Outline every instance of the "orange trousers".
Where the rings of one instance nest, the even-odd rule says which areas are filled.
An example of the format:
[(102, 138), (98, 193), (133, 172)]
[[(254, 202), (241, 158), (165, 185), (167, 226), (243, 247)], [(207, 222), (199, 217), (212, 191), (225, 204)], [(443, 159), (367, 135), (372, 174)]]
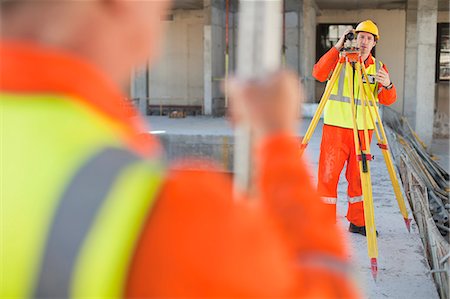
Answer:
[[(364, 215), (363, 200), (359, 167), (355, 152), (355, 147), (353, 133), (353, 129), (343, 128), (324, 124), (323, 128), (319, 162), (318, 177), (318, 192), (329, 208), (329, 214), (336, 216), (337, 191), (340, 175), (346, 162), (347, 164), (345, 176), (348, 183), (347, 194), (348, 204), (347, 217), (348, 221), (358, 226), (365, 226)], [(359, 131), (359, 140), (361, 148), (365, 150), (364, 131)], [(373, 131), (369, 129), (369, 140), (371, 140)]]

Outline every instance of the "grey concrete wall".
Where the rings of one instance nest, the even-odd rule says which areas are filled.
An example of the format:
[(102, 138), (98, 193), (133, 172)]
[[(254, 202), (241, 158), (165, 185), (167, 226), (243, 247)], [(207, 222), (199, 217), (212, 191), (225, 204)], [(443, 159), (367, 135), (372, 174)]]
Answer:
[(300, 73), (300, 67), (299, 56), (300, 52), (299, 47), (299, 10), (294, 12), (287, 12), (285, 15), (285, 24), (286, 30), (285, 34), (286, 52), (286, 67)]
[(441, 112), (446, 114), (449, 115), (450, 107), (449, 108), (450, 88), (449, 89), (450, 82), (448, 81), (444, 81), (440, 83), (439, 82), (439, 87), (437, 90), (437, 95), (438, 93), (437, 100), (437, 105), (436, 109)]
[(417, 0), (417, 63), (416, 116), (416, 123), (415, 130), (424, 143), (430, 147), (432, 142), (434, 119), (435, 95), (435, 74), (436, 60), (437, 8), (437, 0)]
[(230, 69), (231, 73), (234, 73), (236, 69), (237, 57), (237, 52), (238, 28), (238, 24), (239, 14), (237, 13), (230, 13), (230, 29), (229, 34), (230, 34), (229, 38), (230, 46)]
[(437, 22), (441, 22), (439, 23), (446, 22), (450, 22), (450, 13), (447, 11), (438, 11), (437, 18)]
[(167, 32), (161, 56), (157, 64), (153, 66), (150, 72), (149, 81), (150, 104), (159, 105), (203, 105), (203, 10), (178, 10), (173, 12), (173, 21), (167, 21)]
[(224, 105), (225, 107), (224, 95), (221, 88), (225, 72), (225, 12), (223, 2), (216, 0), (204, 0), (204, 21), (203, 30), (204, 34), (203, 38), (204, 48), (203, 58), (204, 62), (204, 75), (203, 79), (204, 85), (204, 114), (209, 115), (213, 114), (217, 115), (219, 110), (222, 114)]
[(404, 84), (405, 88), (403, 102), (403, 108), (401, 113), (406, 116), (413, 128), (415, 127), (416, 107), (416, 96), (417, 74), (417, 0), (411, 0), (407, 2), (406, 17), (406, 29), (405, 52), (405, 69)]
[(285, 13), (285, 22), (286, 30), (285, 34), (286, 52), (286, 67), (297, 72), (303, 84), (305, 92), (304, 94), (306, 102), (314, 102), (316, 92), (315, 81), (311, 73), (312, 68), (315, 62), (316, 16), (317, 12), (316, 8), (315, 1), (311, 0), (307, 0), (296, 3), (291, 3), (290, 7), (291, 11)]
[(441, 138), (448, 138), (450, 134), (449, 122), (450, 116), (449, 114), (450, 110), (449, 103), (450, 99), (450, 85), (449, 81), (443, 81), (438, 84), (436, 91), (437, 94), (436, 107), (435, 106), (436, 112), (434, 122), (434, 137)]
[(316, 5), (314, 0), (303, 0), (299, 12), (299, 52), (300, 50), (299, 59), (299, 63), (300, 77), (305, 89), (304, 95), (305, 99), (305, 102), (314, 102), (316, 96), (315, 93), (315, 80), (312, 75), (312, 69), (315, 63), (316, 41), (316, 27), (317, 21), (316, 16), (317, 12)]
[(147, 96), (148, 98), (147, 90), (148, 86), (147, 79), (147, 69), (146, 65), (141, 67), (136, 67), (131, 76), (130, 93), (130, 98), (137, 101), (134, 102), (141, 114), (146, 114), (147, 110)]
[[(357, 10), (353, 11), (333, 10), (322, 10), (317, 18), (317, 23), (352, 23), (370, 19), (377, 23), (380, 33), (380, 39), (376, 47), (376, 57), (385, 63), (389, 70), (391, 77), (397, 88), (398, 98), (396, 102), (391, 107), (397, 111), (401, 112), (403, 107), (404, 79), (405, 39), (405, 34), (406, 30), (405, 25), (406, 12), (403, 10)], [(315, 95), (318, 101), (323, 92), (323, 88), (321, 92)]]
[[(406, 42), (405, 65), (405, 81), (404, 104), (403, 114), (407, 117), (413, 128), (417, 127), (416, 126), (417, 99), (417, 63), (418, 59), (417, 54), (418, 50), (417, 23), (417, 0), (409, 0), (406, 12)], [(449, 97), (448, 90), (448, 82), (438, 82), (435, 86), (436, 105), (435, 110), (437, 111), (439, 119), (445, 118), (448, 120), (449, 113), (448, 108)], [(437, 13), (437, 22), (449, 22), (449, 16), (448, 12), (441, 11)], [(435, 77), (431, 73), (432, 69), (431, 65), (426, 79), (430, 81), (425, 88), (428, 89), (428, 86), (433, 86), (433, 82), (430, 80)], [(431, 33), (426, 31), (427, 35)]]

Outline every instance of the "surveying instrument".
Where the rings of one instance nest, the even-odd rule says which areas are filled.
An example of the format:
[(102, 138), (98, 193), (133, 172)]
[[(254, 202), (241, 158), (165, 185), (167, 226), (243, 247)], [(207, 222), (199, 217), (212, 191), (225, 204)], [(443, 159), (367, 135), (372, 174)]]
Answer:
[[(370, 144), (368, 124), (372, 123), (378, 142), (377, 144), (382, 151), (383, 155), (389, 174), (400, 211), (404, 219), (408, 231), (410, 231), (410, 221), (403, 196), (397, 179), (391, 156), (389, 151), (387, 138), (382, 123), (377, 103), (373, 92), (367, 92), (370, 82), (359, 50), (356, 46), (355, 34), (352, 31), (345, 36), (344, 46), (340, 51), (338, 64), (336, 66), (321, 98), (318, 108), (302, 141), (301, 148), (301, 154), (305, 150), (316, 127), (325, 106), (328, 101), (334, 85), (338, 77), (342, 80), (346, 80), (350, 91), (350, 106), (352, 118), (354, 143), (356, 156), (359, 167), (363, 197), (363, 203), (365, 215), (365, 222), (368, 251), (368, 255), (370, 259), (372, 275), (375, 281), (376, 280), (378, 269), (377, 263), (378, 251), (374, 213), (371, 178), (370, 173), (370, 162), (373, 158), (370, 152)], [(360, 103), (356, 103), (354, 96), (354, 85), (352, 72), (345, 71), (345, 76), (340, 76), (343, 67), (348, 70), (350, 66), (359, 78)], [(363, 149), (359, 135), (356, 115), (357, 111), (357, 104), (361, 105), (365, 149)], [(338, 82), (343, 86), (344, 82)]]

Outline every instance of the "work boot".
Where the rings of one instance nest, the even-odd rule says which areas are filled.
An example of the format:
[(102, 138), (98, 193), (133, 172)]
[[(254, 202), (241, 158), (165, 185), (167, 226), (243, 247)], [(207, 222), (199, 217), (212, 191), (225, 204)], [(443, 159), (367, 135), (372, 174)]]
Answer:
[[(366, 230), (365, 226), (359, 226), (355, 225), (352, 223), (351, 222), (348, 231), (354, 233), (360, 234), (364, 236), (366, 236)], [(378, 231), (376, 231), (376, 235), (378, 238)]]

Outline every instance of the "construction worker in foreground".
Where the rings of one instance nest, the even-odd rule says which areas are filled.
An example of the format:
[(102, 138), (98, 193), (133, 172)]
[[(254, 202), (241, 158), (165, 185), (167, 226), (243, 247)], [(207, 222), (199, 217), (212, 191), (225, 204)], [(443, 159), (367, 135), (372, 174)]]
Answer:
[[(356, 115), (359, 137), (362, 149), (365, 149), (363, 127), (363, 119), (361, 105), (360, 80), (351, 67), (343, 67), (340, 77), (336, 80), (329, 99), (324, 108), (324, 122), (320, 152), (318, 175), (318, 192), (328, 207), (328, 212), (336, 217), (337, 189), (340, 175), (345, 163), (347, 163), (346, 173), (345, 173), (348, 184), (347, 194), (348, 204), (347, 218), (350, 223), (349, 232), (366, 235), (360, 173), (355, 151), (353, 132), (353, 119), (350, 101), (350, 89), (346, 80), (340, 89), (341, 80), (345, 79), (346, 72), (353, 72), (354, 96), (357, 106)], [(370, 82), (365, 87), (367, 93), (372, 93), (377, 101), (384, 105), (390, 105), (396, 101), (396, 89), (391, 80), (386, 66), (372, 56), (371, 52), (380, 38), (378, 27), (369, 19), (358, 24), (355, 30), (356, 35), (356, 45), (360, 50), (360, 54), (365, 66)], [(329, 79), (338, 62), (340, 50), (344, 47), (345, 38), (352, 30), (346, 30), (339, 40), (314, 66), (313, 75), (317, 80), (323, 82)], [(369, 122), (369, 137), (371, 141), (373, 131), (373, 124)]]
[[(172, 170), (164, 164), (157, 141), (143, 133), (143, 121), (130, 120), (124, 111), (126, 106), (120, 88), (126, 85), (133, 67), (147, 61), (154, 62), (160, 42), (164, 17), (170, 6), (169, 1), (142, 1), (108, 0), (76, 1), (12, 0), (1, 2), (0, 89), (1, 119), (1, 275), (0, 298), (148, 298), (269, 297), (354, 298), (358, 296), (349, 278), (347, 255), (342, 234), (331, 220), (320, 220), (324, 207), (311, 184), (303, 162), (297, 161), (298, 145), (294, 136), (296, 101), (300, 98), (296, 75), (286, 72), (276, 74), (265, 84), (233, 83), (230, 87), (234, 107), (233, 116), (238, 122), (247, 117), (256, 133), (254, 155), (258, 171), (255, 181), (259, 190), (257, 204), (245, 199), (237, 203), (233, 198), (230, 177), (213, 170)], [(239, 106), (253, 112), (249, 115), (240, 113)]]

